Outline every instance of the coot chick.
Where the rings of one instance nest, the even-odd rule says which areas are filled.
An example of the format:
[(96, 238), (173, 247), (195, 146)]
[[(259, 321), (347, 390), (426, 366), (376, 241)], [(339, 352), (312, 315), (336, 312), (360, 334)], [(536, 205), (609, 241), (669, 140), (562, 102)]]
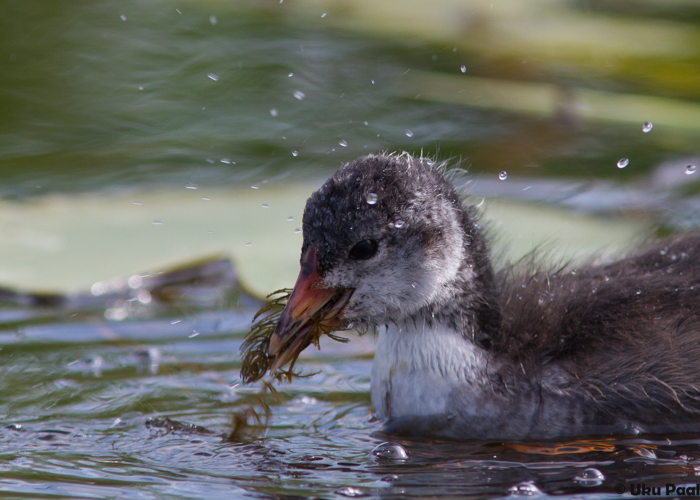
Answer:
[(700, 235), (686, 235), (658, 243), (614, 263), (547, 270), (533, 264), (510, 267), (494, 272), (475, 208), (464, 204), (442, 170), (423, 157), (379, 154), (361, 157), (341, 167), (307, 202), (303, 218), (302, 269), (292, 295), (271, 339), (269, 355), (277, 356), (275, 368), (286, 364), (308, 344), (311, 317), (321, 312), (337, 324), (380, 329), (371, 378), (372, 406), (388, 432), (421, 437), (456, 439), (524, 439), (615, 433), (666, 432), (700, 430)]

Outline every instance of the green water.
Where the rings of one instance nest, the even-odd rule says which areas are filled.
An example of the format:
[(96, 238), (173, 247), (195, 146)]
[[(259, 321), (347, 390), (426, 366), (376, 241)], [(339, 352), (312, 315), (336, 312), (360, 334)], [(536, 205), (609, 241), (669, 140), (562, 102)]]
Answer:
[[(605, 256), (630, 248), (645, 236), (698, 227), (700, 212), (696, 174), (685, 175), (687, 165), (700, 163), (700, 10), (694, 1), (443, 1), (433, 2), (288, 0), (280, 1), (1, 1), (0, 14), (0, 283), (14, 289), (78, 293), (111, 281), (209, 255), (232, 256), (241, 282), (258, 295), (293, 283), (298, 263), (300, 218), (306, 196), (343, 162), (368, 152), (404, 150), (433, 155), (470, 171), (458, 181), (483, 208), (498, 259), (515, 258), (541, 244), (571, 258), (598, 251)], [(0, 496), (31, 498), (196, 498), (499, 497), (521, 482), (533, 481), (545, 494), (616, 498), (615, 485), (693, 483), (700, 466), (700, 440), (695, 436), (612, 438), (561, 451), (552, 443), (432, 443), (403, 441), (380, 434), (380, 425), (370, 419), (369, 388), (373, 337), (356, 338), (348, 345), (329, 343), (301, 358), (300, 369), (317, 375), (280, 387), (281, 399), (272, 402), (269, 426), (237, 441), (228, 440), (232, 414), (251, 403), (258, 388), (240, 387), (238, 349), (256, 306), (185, 288), (181, 297), (199, 297), (199, 301), (149, 302), (131, 292), (86, 305), (81, 294), (70, 306), (46, 309), (6, 303), (0, 311)], [(376, 445), (388, 440), (406, 447), (408, 461), (388, 461), (371, 454)], [(600, 485), (575, 479), (588, 467), (606, 476)], [(616, 168), (621, 157), (630, 159), (627, 168)], [(647, 134), (641, 130), (645, 120), (655, 125)], [(172, 428), (164, 417), (184, 424)]]

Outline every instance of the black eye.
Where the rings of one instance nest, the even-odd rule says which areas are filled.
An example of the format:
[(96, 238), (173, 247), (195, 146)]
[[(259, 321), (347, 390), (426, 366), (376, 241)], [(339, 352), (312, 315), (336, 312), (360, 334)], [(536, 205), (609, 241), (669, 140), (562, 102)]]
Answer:
[(373, 240), (363, 240), (353, 246), (349, 253), (349, 258), (356, 260), (365, 260), (369, 259), (375, 255), (377, 251), (378, 247), (377, 241)]

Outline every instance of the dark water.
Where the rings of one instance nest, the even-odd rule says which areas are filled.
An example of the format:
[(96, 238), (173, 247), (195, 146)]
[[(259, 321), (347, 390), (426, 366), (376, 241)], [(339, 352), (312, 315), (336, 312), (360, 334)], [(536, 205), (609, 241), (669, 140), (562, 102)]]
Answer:
[[(646, 220), (655, 232), (697, 227), (700, 211), (695, 174), (685, 174), (687, 165), (700, 163), (700, 133), (691, 126), (657, 126), (645, 134), (641, 123), (582, 119), (574, 113), (541, 118), (513, 110), (465, 106), (407, 95), (401, 79), (411, 72), (552, 84), (558, 87), (657, 97), (697, 106), (700, 96), (700, 11), (694, 2), (567, 2), (557, 9), (535, 1), (542, 18), (580, 16), (594, 21), (583, 40), (606, 39), (596, 22), (619, 28), (659, 26), (684, 35), (679, 49), (650, 28), (649, 39), (634, 40), (639, 52), (580, 56), (555, 38), (546, 46), (563, 48), (557, 55), (506, 39), (498, 54), (476, 42), (504, 36), (477, 15), (453, 41), (412, 28), (400, 35), (394, 28), (406, 19), (387, 17), (385, 31), (349, 9), (303, 2), (35, 1), (4, 0), (0, 5), (0, 196), (18, 203), (51, 194), (200, 187), (238, 187), (267, 177), (277, 182), (322, 177), (360, 153), (406, 150), (458, 161), (474, 175), (473, 192), (618, 218), (623, 215)], [(359, 496), (398, 498), (440, 498), (563, 495), (569, 498), (617, 498), (616, 488), (694, 484), (700, 471), (700, 439), (696, 436), (607, 437), (567, 443), (411, 442), (384, 435), (370, 417), (371, 336), (346, 345), (328, 343), (301, 359), (301, 370), (315, 375), (280, 387), (268, 424), (230, 441), (232, 414), (256, 402), (257, 387), (241, 387), (239, 348), (257, 303), (224, 283), (221, 288), (182, 283), (177, 294), (138, 296), (139, 286), (111, 296), (35, 299), (8, 294), (0, 311), (0, 496), (33, 498), (343, 498)], [(408, 459), (385, 459), (371, 452), (385, 440), (405, 447)], [(448, 33), (450, 12), (432, 32)], [(495, 13), (516, 4), (494, 2)], [(622, 157), (631, 160), (624, 170), (615, 166)], [(508, 181), (496, 180), (500, 171), (508, 171)]]

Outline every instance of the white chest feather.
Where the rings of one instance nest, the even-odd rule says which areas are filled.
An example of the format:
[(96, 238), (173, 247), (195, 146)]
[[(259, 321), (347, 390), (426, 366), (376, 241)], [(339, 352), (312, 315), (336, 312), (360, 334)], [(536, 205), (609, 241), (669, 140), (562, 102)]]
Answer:
[(463, 395), (473, 395), (475, 403), (482, 391), (479, 383), (486, 379), (487, 361), (483, 351), (454, 331), (439, 326), (432, 328), (423, 326), (400, 331), (394, 325), (380, 332), (372, 371), (371, 388), (372, 403), (378, 418), (437, 415), (445, 413), (450, 398), (457, 390)]

